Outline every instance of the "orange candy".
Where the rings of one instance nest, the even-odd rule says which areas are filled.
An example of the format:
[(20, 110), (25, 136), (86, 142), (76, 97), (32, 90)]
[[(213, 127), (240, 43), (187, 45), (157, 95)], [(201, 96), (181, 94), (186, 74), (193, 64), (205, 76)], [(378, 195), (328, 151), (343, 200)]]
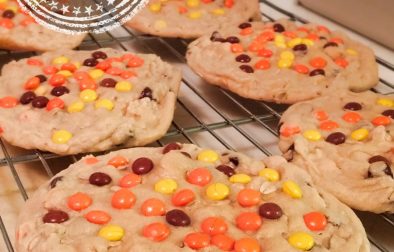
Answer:
[(321, 123), (320, 124), (320, 129), (328, 131), (338, 128), (339, 126), (336, 122), (332, 121), (328, 120), (330, 121), (325, 121)]
[(8, 96), (1, 98), (0, 101), (0, 107), (5, 108), (10, 108), (15, 107), (18, 103), (18, 99), (14, 97)]
[(285, 31), (281, 33), (286, 37), (291, 38), (296, 38), (297, 36), (297, 34), (291, 31)]
[(256, 37), (255, 41), (257, 41), (263, 43), (265, 42), (274, 40), (275, 36), (275, 34), (273, 30), (266, 30), (264, 31)]
[(320, 25), (318, 27), (317, 25), (317, 30), (321, 32), (331, 33), (330, 32), (330, 31), (327, 27)]
[(372, 122), (375, 126), (379, 126), (381, 125), (385, 126), (390, 124), (391, 122), (391, 121), (390, 117), (384, 116), (379, 116), (375, 118), (372, 121)]
[(105, 71), (111, 67), (111, 64), (107, 61), (102, 61), (98, 63), (95, 67), (95, 68)]
[(212, 236), (213, 235), (223, 234), (227, 231), (228, 227), (224, 219), (216, 217), (209, 217), (205, 219), (204, 219), (201, 224), (201, 230), (205, 233)]
[(188, 189), (183, 189), (177, 192), (173, 195), (171, 200), (173, 205), (176, 206), (185, 206), (192, 202), (195, 198), (195, 194), (192, 190)]
[(188, 172), (186, 176), (186, 179), (189, 183), (200, 186), (204, 186), (206, 185), (211, 181), (212, 177), (212, 176), (209, 170), (205, 168), (197, 168)]
[(92, 204), (92, 200), (91, 197), (84, 193), (80, 192), (77, 193), (69, 197), (68, 200), (67, 204), (69, 208), (76, 211), (80, 211), (87, 208)]
[(116, 168), (123, 166), (125, 166), (129, 163), (128, 159), (124, 158), (126, 157), (120, 156), (116, 156), (112, 158), (108, 161), (108, 163), (106, 164), (114, 166)]
[(224, 251), (229, 251), (233, 250), (234, 246), (235, 240), (227, 235), (223, 234), (219, 234), (212, 237), (211, 242), (211, 244), (215, 246)]
[(54, 74), (59, 71), (58, 68), (57, 68), (54, 66), (47, 66), (43, 68), (43, 71), (44, 73), (49, 75)]
[(245, 28), (240, 31), (240, 35), (247, 36), (245, 35), (249, 35), (253, 33), (253, 29), (252, 27), (249, 27)]
[(111, 219), (111, 217), (107, 212), (103, 211), (102, 211), (94, 210), (96, 211), (91, 211), (86, 214), (85, 216), (86, 220), (92, 223), (101, 225), (104, 224), (108, 223)]
[(361, 115), (356, 112), (349, 112), (345, 113), (342, 117), (342, 119), (346, 121), (347, 122), (352, 123), (356, 123), (362, 119)]
[(142, 183), (142, 177), (139, 175), (132, 173), (131, 173), (124, 175), (119, 181), (119, 186), (125, 188), (130, 188), (135, 186)]
[(188, 11), (188, 9), (186, 7), (182, 6), (181, 5), (178, 9), (178, 12), (181, 14), (187, 13)]
[(14, 24), (12, 20), (7, 18), (1, 18), (0, 21), (0, 26), (8, 29), (12, 29), (14, 26)]
[(95, 157), (91, 157), (87, 158), (84, 160), (86, 164), (92, 165), (93, 164), (97, 163), (98, 161), (99, 160)]
[(49, 112), (50, 111), (56, 108), (63, 109), (64, 107), (64, 102), (61, 98), (55, 97), (50, 100), (49, 101), (46, 106), (46, 108)]
[(320, 121), (327, 120), (328, 118), (328, 114), (323, 110), (316, 110), (315, 113), (315, 117)]
[(308, 74), (309, 72), (309, 68), (306, 66), (302, 64), (296, 64), (298, 65), (294, 65), (294, 70), (298, 72), (299, 73), (304, 74)]
[(136, 199), (135, 195), (132, 192), (125, 188), (122, 188), (114, 193), (112, 197), (111, 202), (112, 206), (117, 209), (129, 209), (133, 207), (135, 203)]
[(107, 74), (114, 75), (120, 75), (123, 71), (122, 69), (115, 67), (111, 67), (112, 68), (108, 68), (106, 71)]
[(311, 33), (306, 37), (309, 39), (315, 41), (319, 39), (319, 36), (317, 34)]
[(305, 224), (310, 230), (315, 231), (320, 231), (324, 230), (327, 224), (327, 220), (325, 215), (319, 212), (311, 212), (307, 214), (306, 214), (303, 216)]
[(259, 243), (256, 239), (250, 238), (243, 238), (238, 240), (237, 240), (234, 245), (234, 251), (237, 252), (260, 252), (261, 250), (260, 244)]
[(309, 33), (309, 29), (305, 27), (299, 27), (298, 26), (297, 31), (308, 33)]
[(258, 56), (260, 56), (268, 58), (272, 56), (273, 54), (273, 52), (271, 50), (267, 49), (262, 49), (258, 51)]
[(267, 60), (261, 60), (257, 62), (256, 62), (255, 66), (254, 64), (255, 69), (263, 70), (268, 69), (271, 67), (270, 62)]
[(235, 44), (231, 44), (231, 51), (234, 53), (240, 53), (244, 51), (244, 50), (242, 45), (238, 43), (233, 43)]
[(224, 3), (225, 7), (230, 8), (232, 8), (234, 4), (234, 0), (225, 0)]
[(260, 195), (262, 194), (258, 191), (251, 189), (243, 189), (238, 193), (237, 198), (237, 200), (239, 204), (243, 207), (250, 207), (258, 204), (260, 200)]
[(236, 218), (236, 224), (238, 228), (244, 231), (257, 231), (260, 227), (262, 224), (262, 220), (260, 216), (256, 213), (252, 212), (246, 212), (239, 214)]
[(337, 58), (336, 60), (335, 58), (335, 63), (339, 66), (343, 68), (346, 68), (348, 65), (349, 64), (347, 60), (343, 58)]
[(338, 44), (343, 44), (344, 43), (343, 39), (342, 39), (338, 37), (334, 37), (336, 38), (332, 38), (328, 41), (330, 42), (334, 42)]
[(28, 58), (30, 59), (27, 59), (27, 63), (28, 65), (41, 66), (43, 65), (43, 62), (41, 60), (32, 58)]
[(137, 75), (133, 72), (129, 71), (123, 71), (120, 75), (120, 77), (124, 79), (128, 79), (135, 76)]
[(256, 52), (264, 48), (264, 45), (261, 43), (257, 41), (253, 41), (248, 47), (248, 50), (252, 52)]
[(289, 137), (295, 134), (297, 134), (301, 132), (301, 129), (297, 126), (293, 127), (281, 127), (280, 132), (281, 135), (285, 137)]
[(325, 67), (327, 63), (325, 59), (321, 57), (314, 57), (316, 58), (312, 58), (309, 63), (311, 63), (309, 64), (315, 68), (317, 68), (321, 69)]
[(145, 216), (163, 216), (165, 213), (165, 203), (162, 201), (158, 199), (154, 198), (150, 198), (150, 199), (145, 200), (141, 206), (141, 213)]
[(88, 73), (83, 71), (77, 71), (79, 72), (75, 72), (73, 75), (74, 78), (79, 81), (86, 79), (89, 79), (90, 77)]
[(24, 89), (29, 90), (33, 90), (37, 88), (40, 84), (41, 82), (39, 78), (37, 77), (33, 77), (28, 80), (27, 81), (24, 85)]
[(127, 66), (130, 67), (139, 67), (143, 65), (144, 64), (144, 60), (142, 58), (135, 56), (127, 62)]
[(77, 70), (77, 68), (74, 64), (70, 63), (66, 63), (61, 66), (61, 70), (67, 70), (71, 72), (73, 72)]
[(55, 74), (51, 76), (49, 80), (49, 84), (55, 87), (63, 85), (66, 81), (66, 77), (64, 75), (60, 74)]
[(210, 245), (210, 236), (207, 234), (199, 232), (195, 232), (197, 233), (190, 233), (184, 238), (184, 242), (188, 247), (192, 249), (197, 250), (201, 249)]
[(79, 87), (81, 91), (87, 89), (95, 90), (97, 89), (97, 85), (95, 81), (90, 77), (86, 77), (88, 78), (85, 78), (79, 81)]
[(158, 223), (153, 223), (148, 225), (143, 228), (142, 234), (147, 238), (157, 242), (165, 240), (169, 235), (170, 234), (170, 230), (167, 225), (157, 222)]

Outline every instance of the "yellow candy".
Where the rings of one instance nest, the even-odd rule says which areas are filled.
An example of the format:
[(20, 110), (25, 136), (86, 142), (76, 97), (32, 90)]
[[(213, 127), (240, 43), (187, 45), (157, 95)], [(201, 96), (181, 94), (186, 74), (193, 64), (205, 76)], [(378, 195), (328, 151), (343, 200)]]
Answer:
[(189, 18), (193, 19), (197, 19), (201, 18), (202, 14), (200, 11), (191, 11), (188, 15)]
[(160, 30), (166, 28), (167, 26), (167, 22), (163, 20), (157, 20), (156, 22), (155, 20), (154, 27), (156, 30)]
[(155, 12), (159, 12), (161, 9), (161, 3), (153, 3), (149, 5), (149, 7), (150, 11)]
[(70, 71), (66, 70), (60, 70), (62, 71), (58, 71), (57, 74), (60, 74), (66, 77), (69, 77), (73, 75)]
[(292, 66), (293, 61), (289, 59), (280, 59), (278, 62), (278, 67), (281, 68), (288, 68)]
[(302, 198), (302, 191), (300, 187), (294, 182), (290, 180), (287, 180), (289, 181), (284, 182), (282, 186), (283, 191), (287, 194), (293, 198)]
[(195, 7), (198, 7), (200, 3), (200, 1), (198, 0), (187, 0), (186, 3), (188, 7), (193, 7), (191, 8)]
[(279, 35), (275, 35), (274, 42), (277, 43), (285, 43), (285, 37), (283, 35), (277, 34)]
[(275, 182), (279, 180), (280, 179), (280, 175), (278, 171), (275, 170), (270, 168), (265, 168), (259, 172), (259, 176), (266, 178), (268, 181)]
[(289, 51), (284, 51), (280, 54), (280, 58), (283, 59), (287, 59), (293, 61), (295, 57), (293, 53)]
[(364, 140), (368, 137), (369, 133), (367, 129), (363, 128), (361, 128), (356, 130), (351, 133), (351, 137), (355, 140), (360, 141)]
[(130, 82), (124, 81), (120, 81), (116, 84), (115, 88), (117, 91), (122, 92), (127, 92), (131, 90), (132, 88), (132, 84)]
[(394, 105), (394, 104), (393, 100), (385, 98), (381, 98), (377, 100), (377, 104), (388, 107), (393, 107)]
[(0, 0), (0, 3), (7, 3), (9, 1), (7, 0)]
[(81, 63), (79, 62), (73, 62), (72, 64), (78, 69), (81, 67)]
[(308, 46), (313, 46), (314, 45), (314, 41), (313, 41), (309, 39), (304, 39), (306, 38), (302, 39), (302, 43), (307, 45)]
[(84, 108), (84, 103), (80, 101), (78, 101), (73, 103), (68, 106), (67, 111), (70, 113), (79, 112), (83, 110)]
[(96, 100), (97, 99), (97, 95), (96, 91), (95, 91), (91, 89), (86, 89), (80, 92), (80, 97), (82, 101), (87, 102), (92, 102)]
[(212, 200), (222, 200), (226, 198), (229, 195), (230, 191), (229, 187), (227, 185), (220, 183), (214, 183), (207, 187), (206, 192), (207, 197)]
[(210, 162), (216, 162), (219, 158), (219, 154), (212, 150), (204, 150), (199, 153), (197, 158), (199, 161)]
[(42, 85), (41, 85), (35, 89), (34, 92), (37, 96), (41, 96), (45, 95), (45, 94), (47, 91), (47, 87)]
[(52, 64), (59, 65), (57, 64), (61, 65), (59, 64), (64, 64), (69, 62), (69, 59), (68, 58), (64, 56), (59, 56), (61, 57), (58, 57), (54, 59), (53, 58)]
[(224, 15), (225, 14), (225, 10), (221, 8), (216, 9), (212, 10), (212, 13), (216, 15)]
[(294, 247), (301, 250), (307, 251), (311, 249), (314, 245), (314, 240), (312, 236), (306, 233), (302, 232), (295, 232), (297, 233), (293, 233), (288, 239), (288, 242)]
[(57, 144), (64, 144), (68, 142), (72, 137), (73, 136), (69, 131), (65, 130), (57, 130), (59, 131), (55, 131), (52, 136), (52, 141)]
[(302, 43), (302, 39), (300, 38), (295, 38), (291, 40), (287, 43), (288, 47), (292, 48), (297, 45)]
[(229, 181), (233, 183), (239, 183), (246, 184), (250, 182), (251, 181), (251, 177), (245, 174), (243, 174), (239, 173), (234, 175), (229, 178)]
[(303, 134), (304, 137), (310, 141), (319, 141), (321, 139), (321, 135), (319, 131), (315, 130), (306, 130)]
[(352, 49), (346, 49), (347, 54), (354, 56), (358, 55), (357, 51), (356, 51)]
[(92, 77), (94, 79), (98, 79), (102, 77), (103, 77), (104, 73), (102, 70), (98, 69), (92, 69), (94, 70), (90, 70), (89, 73), (90, 77)]
[(124, 235), (124, 229), (121, 227), (117, 225), (109, 225), (102, 227), (99, 231), (98, 236), (99, 236), (109, 241), (118, 241), (122, 239)]
[(104, 108), (110, 111), (113, 109), (114, 105), (112, 101), (108, 99), (101, 99), (97, 101), (96, 100), (95, 107), (96, 109), (100, 108)]
[(164, 194), (171, 194), (176, 191), (176, 190), (178, 186), (175, 180), (171, 179), (162, 179), (156, 183), (154, 187), (155, 191)]

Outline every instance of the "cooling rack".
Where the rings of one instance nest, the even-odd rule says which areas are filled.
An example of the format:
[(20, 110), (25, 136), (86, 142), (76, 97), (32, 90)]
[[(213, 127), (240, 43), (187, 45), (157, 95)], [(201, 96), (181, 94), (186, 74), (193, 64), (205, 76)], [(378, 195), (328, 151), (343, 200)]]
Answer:
[[(187, 67), (184, 56), (189, 41), (174, 39), (166, 39), (143, 35), (122, 26), (113, 31), (97, 35), (89, 35), (78, 49), (96, 49), (102, 47), (110, 47), (122, 50), (130, 50), (146, 53), (154, 53), (183, 70), (183, 82), (177, 102), (177, 107), (172, 125), (165, 137), (156, 142), (151, 146), (161, 146), (167, 143), (176, 141), (194, 143), (202, 146), (221, 150), (226, 149), (240, 151), (257, 158), (280, 153), (277, 147), (278, 125), (282, 112), (286, 110), (287, 106), (248, 100), (216, 87), (207, 84)], [(23, 207), (23, 203), (36, 188), (55, 174), (82, 157), (78, 155), (61, 157), (54, 154), (35, 150), (23, 150), (9, 145), (0, 139), (0, 207), (0, 229), (2, 236), (0, 240), (0, 251), (9, 252), (14, 251), (13, 244), (15, 223), (19, 210)], [(385, 252), (394, 251), (394, 216), (386, 214), (379, 215), (361, 212), (357, 212), (367, 231), (373, 252), (381, 251)], [(282, 18), (288, 18), (301, 23), (311, 21), (325, 24), (330, 27), (345, 29), (296, 5), (294, 1), (284, 0), (269, 1), (265, 0), (260, 2), (264, 21)], [(394, 92), (394, 53), (361, 36), (347, 31), (376, 50), (380, 73), (380, 81), (373, 91), (386, 94)], [(34, 52), (13, 52), (0, 50), (0, 67), (11, 60), (33, 56)]]

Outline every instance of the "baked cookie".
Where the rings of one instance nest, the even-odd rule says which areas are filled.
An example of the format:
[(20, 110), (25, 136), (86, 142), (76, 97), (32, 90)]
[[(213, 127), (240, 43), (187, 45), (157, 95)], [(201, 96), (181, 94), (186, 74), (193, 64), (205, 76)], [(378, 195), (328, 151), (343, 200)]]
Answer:
[(281, 122), (279, 147), (282, 151), (287, 153), (291, 159), (293, 155), (294, 162), (307, 169), (316, 184), (331, 193), (344, 203), (356, 209), (379, 213), (384, 212), (394, 213), (394, 184), (393, 173), (394, 127), (393, 123), (394, 115), (394, 95), (386, 96), (367, 91), (360, 93), (347, 92), (319, 98), (291, 106), (283, 115)]
[(50, 30), (36, 23), (32, 17), (22, 11), (16, 0), (2, 0), (0, 3), (0, 48), (4, 49), (15, 50), (53, 51), (59, 49), (71, 49), (76, 47), (81, 43), (85, 36), (86, 35), (68, 35)]
[(40, 56), (9, 63), (4, 66), (0, 80), (0, 126), (2, 130), (2, 137), (11, 144), (27, 149), (38, 149), (61, 154), (70, 154), (106, 150), (116, 145), (133, 146), (144, 145), (160, 138), (166, 133), (172, 121), (176, 100), (181, 78), (181, 72), (154, 55), (134, 54), (127, 52), (110, 49), (100, 49), (100, 51), (77, 51), (65, 50), (46, 53)]
[(236, 152), (226, 151), (220, 153), (209, 149), (201, 149), (194, 145), (172, 143), (162, 148), (140, 148), (126, 149), (98, 157), (88, 156), (66, 169), (40, 188), (27, 202), (20, 215), (16, 235), (16, 247), (18, 252), (37, 251), (192, 251), (251, 251), (255, 252), (338, 251), (370, 251), (369, 244), (361, 223), (352, 211), (329, 194), (315, 188), (308, 174), (279, 156), (267, 158), (263, 161), (255, 160)]
[[(339, 89), (350, 89), (356, 91), (367, 90), (378, 83), (378, 70), (373, 51), (367, 47), (349, 38), (344, 34), (339, 32), (333, 32), (323, 26), (311, 24), (299, 26), (288, 20), (279, 20), (274, 23), (269, 22), (265, 23), (257, 22), (239, 24), (202, 37), (191, 43), (186, 56), (190, 67), (210, 83), (222, 87), (247, 98), (290, 104), (319, 96), (326, 92), (335, 92)], [(335, 83), (338, 76), (344, 78), (346, 82)]]
[(205, 34), (210, 33), (221, 27), (239, 23), (247, 21), (252, 18), (260, 21), (259, 5), (257, 0), (168, 0), (164, 1), (158, 0), (151, 0), (148, 5), (127, 23), (128, 26), (141, 32), (164, 37), (197, 38)]

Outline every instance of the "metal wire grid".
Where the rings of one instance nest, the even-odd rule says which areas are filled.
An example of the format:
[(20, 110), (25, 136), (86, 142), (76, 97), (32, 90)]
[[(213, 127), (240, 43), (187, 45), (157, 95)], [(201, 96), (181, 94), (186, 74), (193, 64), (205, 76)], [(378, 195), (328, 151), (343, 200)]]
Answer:
[[(279, 154), (276, 144), (278, 135), (277, 128), (280, 117), (286, 106), (247, 100), (219, 88), (208, 86), (185, 65), (184, 55), (188, 42), (183, 40), (173, 39), (166, 39), (141, 35), (123, 27), (114, 31), (99, 35), (90, 35), (78, 49), (92, 49), (102, 47), (112, 47), (125, 50), (133, 49), (138, 51), (158, 54), (164, 59), (182, 68), (184, 76), (180, 95), (177, 101), (177, 109), (172, 126), (166, 136), (152, 145), (160, 146), (172, 141), (189, 142), (212, 148), (242, 151), (253, 156)], [(26, 167), (37, 162), (41, 164), (41, 168), (50, 178), (59, 171), (58, 167), (52, 165), (53, 161), (60, 160), (65, 166), (78, 160), (81, 156), (60, 157), (51, 153), (42, 152), (37, 150), (20, 152), (0, 139), (0, 146), (4, 156), (0, 161), (0, 169), (9, 169), (11, 176), (2, 179), (14, 180), (19, 194), (25, 201), (28, 197), (28, 191), (25, 187), (21, 174), (21, 170), (15, 167), (21, 164), (26, 164)], [(394, 245), (390, 238), (394, 233), (394, 217), (390, 215), (377, 215), (366, 213), (358, 213), (368, 232), (368, 236), (373, 246), (372, 251), (394, 251)], [(262, 1), (265, 19), (272, 20), (280, 16), (272, 16), (271, 11), (264, 10), (274, 10), (283, 16), (304, 23), (308, 21), (268, 1)], [(4, 242), (4, 250), (14, 251), (10, 234), (11, 225), (4, 221), (0, 212), (0, 228)], [(6, 51), (0, 51), (0, 64), (11, 59), (16, 59), (33, 55), (31, 52), (21, 53)], [(394, 72), (394, 65), (381, 58), (377, 58), (379, 65)], [(392, 93), (393, 84), (385, 79), (380, 79), (381, 84), (387, 86)]]

